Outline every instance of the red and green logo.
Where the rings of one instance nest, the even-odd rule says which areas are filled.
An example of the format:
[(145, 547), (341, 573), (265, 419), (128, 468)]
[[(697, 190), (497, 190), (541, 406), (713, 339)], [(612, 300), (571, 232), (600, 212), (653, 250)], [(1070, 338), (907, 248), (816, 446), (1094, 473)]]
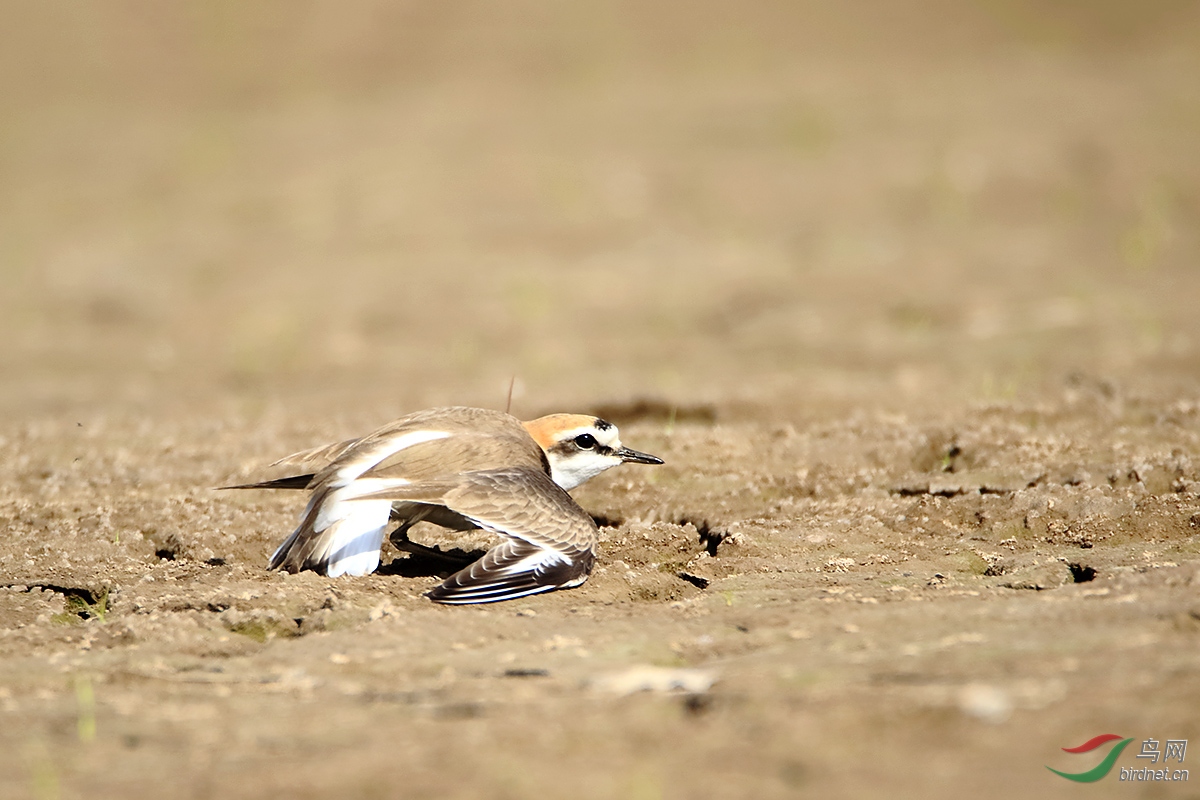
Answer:
[(1114, 741), (1119, 741), (1116, 745), (1112, 747), (1102, 761), (1093, 768), (1084, 772), (1076, 773), (1068, 773), (1046, 766), (1050, 771), (1069, 780), (1082, 783), (1094, 782), (1103, 778), (1110, 772), (1121, 753), (1133, 740), (1113, 734), (1103, 734), (1093, 738), (1081, 745), (1069, 748), (1062, 748), (1065, 752), (1078, 754), (1092, 751)]

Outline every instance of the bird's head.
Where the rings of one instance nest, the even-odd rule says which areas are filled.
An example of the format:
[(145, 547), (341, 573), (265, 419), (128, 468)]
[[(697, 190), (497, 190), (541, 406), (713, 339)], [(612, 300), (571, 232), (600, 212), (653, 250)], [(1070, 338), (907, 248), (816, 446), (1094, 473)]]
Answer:
[(623, 463), (664, 464), (660, 458), (621, 445), (616, 426), (592, 415), (554, 414), (523, 423), (524, 427), (546, 454), (550, 465), (552, 480), (565, 490), (571, 490), (604, 471)]

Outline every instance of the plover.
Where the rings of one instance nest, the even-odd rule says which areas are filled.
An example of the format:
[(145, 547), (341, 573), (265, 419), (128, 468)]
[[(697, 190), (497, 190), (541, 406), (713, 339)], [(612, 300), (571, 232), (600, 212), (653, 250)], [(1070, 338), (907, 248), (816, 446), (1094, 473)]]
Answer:
[(660, 458), (622, 446), (616, 426), (590, 415), (555, 414), (524, 423), (503, 412), (465, 407), (429, 409), (405, 416), (363, 437), (294, 454), (272, 464), (307, 469), (303, 474), (226, 488), (251, 489), (308, 489), (312, 493), (298, 526), (272, 555), (268, 568), (296, 572), (307, 569), (331, 576), (368, 574), (378, 567), (381, 547), (390, 519), (400, 523), (391, 538), (403, 542), (411, 525), (423, 520), (456, 530), (479, 528), (505, 536), (506, 540), (426, 594), (436, 602), (454, 604), (495, 602), (583, 584), (590, 573), (599, 532), (594, 521), (566, 492), (602, 472), (623, 463), (663, 464)]

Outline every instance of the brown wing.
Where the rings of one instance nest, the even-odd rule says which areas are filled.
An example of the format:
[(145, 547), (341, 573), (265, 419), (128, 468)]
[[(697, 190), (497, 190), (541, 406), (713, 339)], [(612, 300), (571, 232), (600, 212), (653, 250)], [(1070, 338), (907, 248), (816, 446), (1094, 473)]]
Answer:
[[(272, 555), (269, 567), (291, 570), (314, 569), (328, 575), (368, 573), (378, 564), (378, 551), (392, 502), (410, 499), (394, 491), (400, 488), (423, 487), (423, 492), (409, 492), (415, 498), (429, 496), (430, 500), (412, 500), (450, 509), (430, 487), (441, 486), (443, 494), (462, 481), (461, 472), (482, 468), (516, 466), (545, 475), (549, 471), (541, 448), (532, 440), (518, 420), (500, 412), (467, 408), (445, 408), (420, 412), (404, 417), (362, 438), (299, 455), (319, 460), (314, 454), (337, 452), (337, 457), (310, 476), (300, 475), (252, 484), (244, 488), (293, 488), (302, 484), (313, 492), (299, 526)], [(393, 490), (394, 498), (374, 495), (383, 490)], [(471, 526), (464, 521), (454, 527)]]
[(428, 594), (436, 602), (455, 604), (494, 602), (582, 584), (590, 573), (598, 531), (592, 518), (539, 468), (527, 466), (468, 472), (447, 481), (398, 485), (360, 496), (364, 499), (382, 499), (443, 505), (484, 529), (510, 537), (478, 561), (457, 573)]
[[(435, 480), (469, 469), (488, 469), (517, 465), (541, 465), (548, 472), (545, 456), (518, 420), (502, 412), (464, 407), (451, 407), (426, 410), (402, 417), (365, 436), (299, 452), (273, 462), (269, 468), (285, 466), (308, 468), (305, 472), (251, 483), (220, 487), (224, 489), (297, 489), (314, 488), (329, 481), (338, 470), (360, 464), (365, 477), (402, 478), (411, 482)], [(417, 430), (437, 430), (447, 433), (447, 437), (406, 447), (397, 452), (388, 453), (388, 445)]]
[(314, 471), (336, 460), (349, 449), (358, 443), (362, 439), (354, 438), (331, 444), (320, 446), (289, 455), (268, 465), (273, 468), (286, 466), (295, 467), (314, 467)]
[[(283, 467), (297, 468), (297, 474), (251, 483), (216, 487), (220, 490), (243, 489), (282, 489), (295, 490), (309, 488), (316, 473), (334, 462), (362, 440), (350, 439), (341, 442), (321, 446), (289, 455), (274, 462), (267, 466), (267, 470)], [(300, 473), (299, 468), (309, 468), (307, 472)]]
[[(454, 407), (419, 412), (400, 419), (354, 442), (332, 462), (315, 474), (313, 486), (333, 479), (336, 474), (349, 470), (363, 477), (387, 479), (403, 479), (413, 483), (442, 479), (469, 470), (483, 470), (508, 466), (545, 465), (545, 455), (517, 419), (504, 413), (485, 409)], [(446, 435), (428, 441), (412, 444), (395, 451), (392, 446), (421, 431), (436, 431)]]

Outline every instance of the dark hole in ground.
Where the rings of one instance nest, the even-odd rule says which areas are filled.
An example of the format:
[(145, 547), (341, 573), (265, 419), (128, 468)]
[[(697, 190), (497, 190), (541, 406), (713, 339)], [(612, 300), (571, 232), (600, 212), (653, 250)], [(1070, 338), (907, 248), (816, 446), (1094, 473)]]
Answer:
[[(66, 608), (65, 613), (74, 615), (84, 620), (95, 618), (103, 619), (108, 609), (109, 591), (106, 587), (98, 593), (90, 589), (82, 587), (67, 587), (51, 584), (31, 584), (24, 590), (28, 592), (37, 589), (51, 591), (64, 597)], [(7, 585), (10, 589), (13, 584)]]
[(1072, 562), (1067, 565), (1071, 575), (1073, 582), (1078, 583), (1089, 582), (1095, 579), (1097, 571), (1092, 567)]
[(619, 517), (602, 514), (592, 514), (591, 516), (597, 527), (606, 528), (619, 528), (623, 523), (623, 519)]
[(176, 554), (174, 550), (163, 548), (155, 550), (155, 556), (160, 559), (171, 561), (176, 560)]
[(928, 487), (902, 487), (895, 492), (901, 496), (909, 496), (926, 495), (949, 498), (964, 494), (965, 490), (953, 487), (948, 487), (936, 489)]
[(541, 668), (511, 668), (504, 670), (503, 677), (521, 678), (538, 677), (549, 677), (549, 670)]
[(705, 694), (693, 693), (684, 697), (683, 704), (684, 709), (691, 715), (700, 715), (710, 710), (714, 701), (711, 695)]
[[(108, 589), (104, 590), (98, 595), (90, 589), (79, 587), (67, 587), (51, 584), (29, 584), (23, 591), (29, 592), (36, 589), (50, 591), (64, 596), (77, 598), (89, 604), (95, 604), (100, 597), (108, 596)], [(14, 584), (5, 584), (6, 588), (13, 588)]]
[(710, 581), (703, 577), (684, 571), (677, 572), (677, 577), (695, 586), (700, 589), (706, 589), (710, 585)]

